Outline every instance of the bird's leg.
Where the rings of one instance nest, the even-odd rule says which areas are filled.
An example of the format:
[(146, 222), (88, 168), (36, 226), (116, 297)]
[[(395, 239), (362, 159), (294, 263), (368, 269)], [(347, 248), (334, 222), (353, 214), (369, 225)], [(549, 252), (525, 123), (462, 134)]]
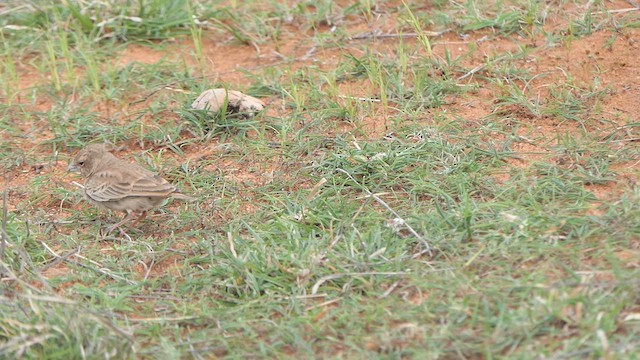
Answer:
[(133, 228), (134, 226), (145, 218), (146, 218), (148, 212), (146, 211), (142, 211), (141, 215), (129, 226)]
[(127, 211), (127, 213), (125, 217), (119, 222), (107, 228), (106, 233), (108, 234), (117, 228), (121, 230), (121, 232), (123, 232), (120, 228), (121, 226), (127, 222), (132, 220), (135, 215), (135, 213), (131, 211)]

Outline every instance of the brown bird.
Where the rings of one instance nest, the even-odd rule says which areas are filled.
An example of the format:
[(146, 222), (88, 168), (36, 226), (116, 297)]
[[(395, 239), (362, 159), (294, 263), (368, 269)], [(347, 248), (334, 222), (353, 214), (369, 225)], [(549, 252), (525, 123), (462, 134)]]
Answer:
[(85, 178), (84, 193), (87, 199), (94, 205), (116, 211), (124, 211), (126, 215), (123, 220), (107, 228), (108, 233), (130, 221), (139, 213), (138, 217), (131, 225), (132, 227), (146, 217), (147, 212), (162, 205), (169, 197), (184, 200), (194, 200), (194, 199), (177, 191), (176, 187), (161, 177), (138, 165), (121, 160), (108, 151), (104, 144), (94, 144), (87, 146), (78, 153), (68, 167), (68, 171), (79, 172)]

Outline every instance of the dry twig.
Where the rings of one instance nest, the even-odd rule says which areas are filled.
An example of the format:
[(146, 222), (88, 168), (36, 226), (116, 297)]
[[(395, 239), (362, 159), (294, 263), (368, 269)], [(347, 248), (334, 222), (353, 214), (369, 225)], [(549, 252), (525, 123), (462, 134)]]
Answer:
[(424, 250), (430, 255), (432, 254), (430, 246), (426, 240), (414, 229), (394, 210), (385, 202), (373, 193), (367, 188), (363, 185), (357, 182), (353, 176), (346, 171), (340, 168), (335, 169), (343, 173), (366, 193), (375, 200), (386, 209), (393, 214), (396, 218), (401, 220), (402, 222), (407, 228), (417, 239), (421, 241), (425, 248)]
[[(67, 255), (63, 256), (59, 255), (53, 250), (45, 243), (41, 241), (41, 243), (47, 252), (61, 261), (65, 261), (65, 262), (92, 270), (96, 272), (110, 277), (116, 280), (124, 281), (131, 285), (136, 285), (136, 282), (133, 281), (119, 275), (115, 274), (108, 269), (103, 267), (102, 265), (94, 261), (88, 259), (78, 254), (79, 248), (78, 251), (73, 251)], [(93, 264), (98, 266), (100, 268), (95, 268), (85, 264), (66, 258), (66, 256), (70, 256), (73, 255), (84, 260), (87, 260)]]
[(407, 274), (404, 272), (357, 272), (353, 273), (344, 273), (328, 275), (321, 278), (313, 285), (311, 293), (313, 295), (315, 295), (321, 285), (330, 280), (331, 280), (343, 277), (369, 276), (403, 276)]

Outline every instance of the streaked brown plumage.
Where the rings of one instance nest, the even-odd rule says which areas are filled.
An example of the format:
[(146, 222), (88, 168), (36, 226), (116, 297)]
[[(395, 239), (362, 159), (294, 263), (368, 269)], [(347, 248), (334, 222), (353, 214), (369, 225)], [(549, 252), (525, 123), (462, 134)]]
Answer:
[(78, 153), (68, 167), (68, 171), (79, 171), (85, 179), (84, 190), (85, 196), (92, 204), (116, 211), (122, 211), (127, 214), (123, 220), (109, 227), (107, 233), (132, 220), (136, 214), (140, 213), (139, 217), (130, 225), (133, 226), (146, 217), (148, 211), (160, 206), (170, 197), (185, 200), (192, 200), (194, 199), (178, 192), (176, 187), (161, 177), (138, 165), (124, 161), (111, 154), (103, 144), (93, 144), (86, 147)]

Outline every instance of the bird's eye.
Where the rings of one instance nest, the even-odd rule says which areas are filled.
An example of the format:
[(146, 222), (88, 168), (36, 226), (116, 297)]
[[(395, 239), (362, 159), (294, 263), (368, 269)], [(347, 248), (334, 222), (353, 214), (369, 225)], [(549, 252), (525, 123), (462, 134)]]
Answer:
[(79, 167), (80, 166), (83, 166), (84, 165), (84, 161), (82, 161), (78, 162)]

